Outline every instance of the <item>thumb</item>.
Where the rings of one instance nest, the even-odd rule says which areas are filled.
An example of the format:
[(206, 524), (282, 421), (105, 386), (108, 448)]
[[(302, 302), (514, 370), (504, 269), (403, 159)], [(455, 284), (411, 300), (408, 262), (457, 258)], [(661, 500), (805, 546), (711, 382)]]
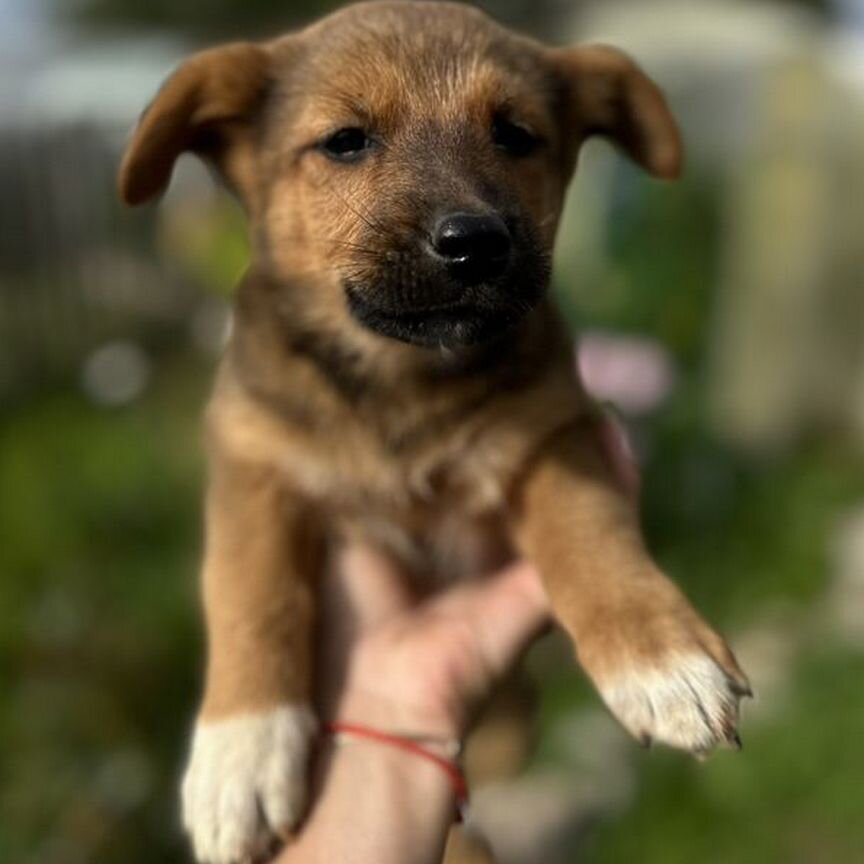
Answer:
[(446, 618), (459, 617), (471, 624), (482, 664), (494, 678), (503, 675), (549, 622), (549, 603), (536, 569), (526, 562), (519, 562), (482, 581), (454, 589), (433, 602), (434, 611), (440, 612)]
[(337, 554), (326, 575), (325, 588), (322, 592), (324, 615), (331, 627), (352, 631), (356, 636), (380, 626), (389, 619), (409, 609), (416, 601), (409, 587), (410, 581), (396, 561), (369, 545), (351, 544)]

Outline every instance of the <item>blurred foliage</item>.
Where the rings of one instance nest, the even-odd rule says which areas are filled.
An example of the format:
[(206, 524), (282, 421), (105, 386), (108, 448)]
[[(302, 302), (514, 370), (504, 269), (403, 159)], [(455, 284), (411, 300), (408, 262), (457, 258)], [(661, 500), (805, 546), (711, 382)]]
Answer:
[[(78, 0), (73, 10), (89, 23), (131, 24), (180, 31), (196, 36), (211, 36), (229, 34), (250, 34), (273, 32), (273, 28), (293, 26), (310, 20), (346, 4), (340, 0), (228, 0)], [(564, 14), (570, 14), (582, 0), (476, 0), (470, 3), (484, 9), (503, 22), (524, 27), (535, 32), (555, 33), (556, 21)], [(807, 7), (825, 14), (831, 9), (831, 0), (780, 0), (789, 4)]]
[[(194, 38), (207, 38), (268, 35), (306, 23), (345, 4), (338, 0), (203, 0), (86, 0), (81, 0), (74, 12), (87, 24), (124, 24), (180, 31)], [(573, 6), (568, 0), (480, 0), (472, 4), (484, 9), (503, 22), (539, 33), (553, 33), (560, 15), (572, 10)]]
[(275, 28), (286, 28), (338, 7), (338, 0), (293, 0), (289, 3), (270, 0), (167, 0), (86, 0), (76, 9), (87, 23), (121, 24), (172, 30), (195, 36), (213, 37), (225, 34), (246, 35), (259, 35)]
[(691, 864), (695, 861), (714, 864), (851, 864), (861, 860), (864, 838), (860, 815), (860, 785), (864, 760), (864, 740), (859, 732), (864, 726), (864, 657), (813, 645), (797, 667), (795, 692), (784, 702), (782, 724), (760, 728), (747, 739), (741, 759), (717, 754), (704, 766), (666, 751), (644, 759), (637, 806), (600, 826), (580, 851), (582, 860), (600, 864)]
[(215, 294), (229, 297), (248, 265), (249, 247), (245, 216), (236, 199), (224, 194), (215, 194), (204, 204), (196, 202), (191, 206), (185, 206), (178, 201), (168, 217), (161, 220), (159, 226), (158, 247), (161, 258), (175, 263), (186, 279), (197, 285), (204, 285)]
[[(234, 38), (241, 36), (266, 36), (307, 23), (346, 4), (341, 0), (224, 0), (78, 0), (72, 8), (74, 15), (88, 25), (131, 25), (183, 33), (195, 39)], [(582, 1), (560, 0), (455, 0), (480, 7), (502, 22), (537, 34), (553, 37), (558, 33), (557, 23), (565, 16), (569, 17)], [(780, 0), (788, 4), (806, 7), (825, 15), (831, 11), (831, 0)]]
[[(558, 294), (573, 324), (627, 331), (658, 339), (686, 368), (696, 370), (702, 361), (709, 318), (712, 286), (716, 283), (716, 254), (718, 225), (718, 189), (715, 181), (690, 171), (685, 179), (673, 185), (651, 182), (631, 163), (622, 161), (617, 169), (612, 185), (605, 254), (610, 263), (596, 283), (585, 284), (579, 272), (558, 272), (557, 277)], [(682, 231), (687, 241), (681, 244)]]
[(0, 676), (4, 683), (0, 699), (0, 859), (18, 864), (181, 861), (187, 857), (177, 829), (176, 776), (197, 691), (200, 657), (194, 586), (198, 541), (200, 461), (196, 418), (205, 393), (201, 370), (166, 358), (149, 395), (129, 409), (98, 409), (74, 391), (48, 393), (0, 412)]
[(811, 441), (794, 452), (758, 458), (737, 451), (710, 433), (705, 376), (717, 272), (720, 191), (716, 181), (693, 172), (675, 186), (649, 181), (627, 162), (616, 172), (606, 254), (612, 263), (597, 284), (580, 285), (579, 273), (557, 273), (557, 295), (577, 329), (593, 327), (650, 336), (670, 350), (679, 377), (669, 402), (634, 430), (645, 452), (643, 510), (646, 533), (654, 551), (697, 600), (725, 611), (742, 611), (754, 601), (787, 596), (806, 603), (825, 585), (824, 537), (833, 520), (864, 494), (864, 474), (849, 467), (864, 468), (860, 455), (831, 443)]

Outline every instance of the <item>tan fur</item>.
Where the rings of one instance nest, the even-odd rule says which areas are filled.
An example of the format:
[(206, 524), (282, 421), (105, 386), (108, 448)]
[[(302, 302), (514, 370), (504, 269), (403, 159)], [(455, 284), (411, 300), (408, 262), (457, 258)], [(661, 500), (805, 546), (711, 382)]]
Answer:
[[(209, 660), (202, 717), (206, 721), (309, 700), (313, 677), (311, 654), (317, 576), (328, 547), (358, 538), (370, 540), (400, 559), (428, 591), (448, 579), (482, 572), (520, 551), (537, 563), (558, 619), (575, 640), (580, 660), (601, 689), (619, 673), (651, 667), (677, 651), (705, 650), (742, 689), (747, 686), (729, 650), (650, 561), (640, 539), (635, 511), (597, 447), (592, 410), (573, 369), (570, 340), (546, 300), (539, 303), (501, 345), (448, 351), (403, 344), (361, 327), (346, 311), (344, 276), (371, 278), (383, 261), (407, 267), (395, 250), (435, 206), (469, 211), (485, 204), (491, 189), (525, 213), (545, 256), (551, 252), (563, 198), (582, 141), (592, 133), (609, 136), (643, 167), (660, 177), (675, 177), (682, 161), (677, 127), (658, 88), (623, 54), (601, 46), (551, 49), (501, 28), (478, 11), (458, 4), (376, 2), (347, 8), (298, 33), (261, 45), (236, 44), (198, 54), (176, 71), (147, 109), (129, 146), (120, 174), (121, 195), (135, 205), (166, 187), (174, 160), (185, 149), (209, 159), (247, 207), (254, 260), (237, 294), (234, 330), (206, 416), (211, 469), (203, 582), (209, 638)], [(386, 144), (375, 158), (350, 167), (329, 162), (317, 147), (323, 136), (344, 126), (371, 126)], [(541, 152), (515, 166), (489, 144), (492, 113), (504, 109), (545, 141)]]
[(641, 538), (635, 508), (621, 493), (595, 440), (571, 428), (558, 433), (537, 456), (522, 486), (515, 521), (521, 548), (539, 567), (557, 617), (573, 638), (582, 666), (599, 685), (611, 680), (630, 664), (653, 668), (662, 655), (683, 653), (700, 644), (744, 691), (747, 682), (729, 649), (693, 609), (676, 586), (648, 558)]

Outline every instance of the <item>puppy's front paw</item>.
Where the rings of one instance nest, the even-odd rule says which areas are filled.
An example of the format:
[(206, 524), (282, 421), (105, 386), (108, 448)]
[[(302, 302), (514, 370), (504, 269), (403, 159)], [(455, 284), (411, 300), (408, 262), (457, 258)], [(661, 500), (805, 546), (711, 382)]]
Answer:
[(316, 728), (314, 716), (306, 705), (286, 705), (267, 713), (240, 715), (212, 722), (199, 721), (194, 732), (190, 757), (182, 785), (183, 823), (192, 840), (196, 858), (207, 864), (238, 864), (256, 859), (268, 853), (278, 837), (284, 837), (302, 818), (307, 792), (307, 766), (310, 744)]
[(732, 677), (706, 652), (667, 655), (655, 664), (632, 668), (613, 677), (601, 690), (604, 700), (618, 719), (633, 735), (646, 744), (655, 741), (701, 754), (724, 742), (740, 749), (740, 740), (737, 730), (740, 698), (750, 692), (748, 687)]
[(751, 695), (747, 679), (724, 640), (711, 629), (692, 608), (684, 597), (665, 580), (651, 590), (630, 595), (626, 607), (606, 615), (590, 629), (579, 653), (586, 670), (594, 680), (605, 702), (624, 727), (645, 744), (657, 742), (702, 754), (723, 742), (740, 749), (737, 730), (740, 698)]

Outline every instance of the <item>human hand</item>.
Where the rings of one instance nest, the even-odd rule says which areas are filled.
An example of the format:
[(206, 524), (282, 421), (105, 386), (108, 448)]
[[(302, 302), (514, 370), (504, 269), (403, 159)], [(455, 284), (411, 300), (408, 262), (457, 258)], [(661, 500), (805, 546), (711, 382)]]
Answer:
[(323, 716), (359, 723), (386, 731), (447, 739), (462, 739), (473, 716), (500, 677), (504, 676), (522, 651), (547, 622), (548, 603), (536, 570), (527, 563), (516, 563), (474, 583), (456, 585), (423, 600), (413, 595), (404, 576), (392, 561), (369, 547), (354, 547), (343, 552), (329, 576), (324, 590), (322, 675), (327, 682), (322, 705)]

